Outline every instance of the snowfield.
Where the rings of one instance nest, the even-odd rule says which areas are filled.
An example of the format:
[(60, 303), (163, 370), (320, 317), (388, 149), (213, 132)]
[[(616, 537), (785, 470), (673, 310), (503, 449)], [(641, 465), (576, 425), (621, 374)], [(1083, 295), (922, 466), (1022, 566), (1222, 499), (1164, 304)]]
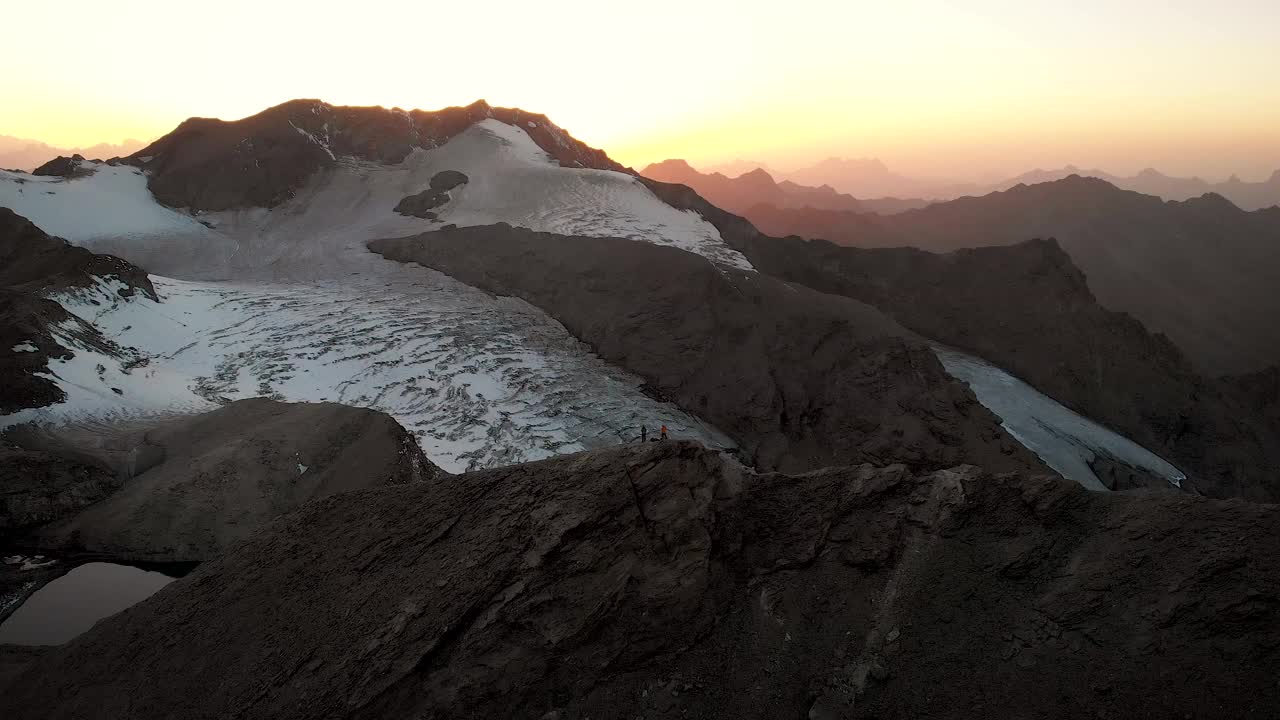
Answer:
[(155, 201), (147, 188), (145, 175), (138, 168), (85, 161), (79, 167), (89, 175), (70, 179), (0, 170), (0, 207), (7, 207), (24, 216), (47, 233), (83, 244), (98, 238), (146, 238), (169, 234), (202, 234), (205, 228), (189, 215), (164, 207)]
[(675, 437), (695, 439), (711, 446), (732, 447), (731, 440), (668, 403), (657, 402), (640, 392), (641, 379), (603, 363), (555, 321), (519, 300), (491, 297), (434, 272), (421, 270), (412, 286), (354, 281), (349, 285), (185, 282), (153, 277), (162, 304), (142, 298), (95, 304), (83, 295), (53, 297), (123, 347), (118, 357), (80, 345), (68, 331), (59, 338), (76, 353), (71, 360), (49, 362), (50, 375), (68, 395), (66, 403), (0, 418), (0, 426), (32, 420), (53, 424), (88, 425), (166, 414), (207, 411), (226, 401), (264, 395), (290, 401), (331, 401), (386, 411), (413, 433), (430, 459), (451, 472), (502, 465), (637, 440), (640, 425), (668, 425)]
[(479, 122), (438, 149), (416, 152), (405, 161), (424, 179), (442, 170), (458, 170), (469, 176), (469, 183), (451, 191), (452, 200), (440, 210), (440, 221), (465, 226), (504, 223), (556, 234), (624, 238), (677, 247), (704, 256), (717, 263), (752, 271), (748, 259), (726, 245), (717, 229), (695, 212), (674, 209), (655, 196), (637, 178), (621, 173), (603, 170), (561, 168), (521, 129), (490, 119)]
[(1050, 467), (1066, 478), (1076, 481), (1091, 490), (1104, 491), (1108, 490), (1088, 464), (1098, 457), (1108, 457), (1164, 478), (1173, 486), (1179, 486), (1186, 476), (1171, 464), (1128, 439), (1070, 410), (1009, 374), (975, 357), (946, 348), (935, 347), (935, 351), (947, 372), (970, 386), (980, 402), (1000, 418), (1003, 426), (1015, 439), (1034, 452)]

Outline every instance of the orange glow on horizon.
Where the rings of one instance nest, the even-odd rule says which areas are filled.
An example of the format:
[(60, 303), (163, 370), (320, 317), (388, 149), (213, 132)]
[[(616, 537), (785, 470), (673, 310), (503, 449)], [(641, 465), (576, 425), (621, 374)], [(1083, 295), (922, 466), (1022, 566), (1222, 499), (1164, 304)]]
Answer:
[(190, 115), (239, 118), (295, 97), (317, 97), (332, 103), (429, 109), (484, 100), (546, 114), (575, 136), (633, 167), (675, 156), (703, 166), (745, 157), (788, 170), (829, 156), (880, 157), (895, 171), (918, 176), (973, 178), (1069, 164), (1129, 173), (1151, 165), (1174, 174), (1261, 179), (1280, 166), (1279, 2), (1240, 0), (1212, 4), (1180, 0), (1048, 4), (992, 0), (962, 4), (931, 0), (904, 7), (881, 2), (654, 1), (626, 11), (595, 2), (492, 2), (467, 6), (371, 0), (354, 12), (349, 4), (242, 1), (203, 5), (139, 0), (117, 4), (72, 0), (58, 4), (16, 1), (6, 8), (8, 32), (0, 133), (68, 147), (159, 137)]

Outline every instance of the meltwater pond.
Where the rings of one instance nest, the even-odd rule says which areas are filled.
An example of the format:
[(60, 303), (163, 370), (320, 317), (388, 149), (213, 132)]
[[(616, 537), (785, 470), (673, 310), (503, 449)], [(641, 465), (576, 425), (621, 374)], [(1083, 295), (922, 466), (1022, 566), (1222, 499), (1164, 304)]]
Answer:
[(0, 644), (35, 645), (60, 645), (87, 631), (98, 621), (123, 610), (147, 598), (175, 579), (168, 575), (131, 566), (100, 562), (91, 562), (77, 567), (39, 589), (0, 625)]

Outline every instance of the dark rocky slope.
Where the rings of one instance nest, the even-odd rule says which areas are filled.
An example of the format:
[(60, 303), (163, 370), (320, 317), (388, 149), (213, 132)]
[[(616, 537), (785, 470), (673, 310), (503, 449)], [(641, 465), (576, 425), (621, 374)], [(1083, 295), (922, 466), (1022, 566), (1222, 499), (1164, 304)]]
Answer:
[(468, 106), (432, 111), (333, 106), (318, 100), (294, 100), (268, 109), (253, 116), (234, 121), (192, 117), (171, 132), (127, 159), (148, 171), (151, 193), (163, 204), (200, 211), (253, 206), (272, 207), (288, 199), (315, 171), (334, 165), (343, 156), (390, 165), (401, 162), (415, 148), (435, 148), (482, 119), (491, 118), (519, 127), (563, 166), (624, 170), (604, 153), (579, 142), (541, 115), (516, 109), (491, 107), (482, 100)]
[(1280, 361), (1280, 292), (1280, 221), (1276, 213), (1242, 211), (1220, 196), (1208, 195), (1183, 202), (1164, 202), (1158, 198), (1116, 188), (1101, 180), (1074, 176), (1059, 181), (1015, 188), (981, 197), (967, 197), (888, 217), (809, 209), (799, 210), (759, 206), (746, 212), (747, 217), (769, 236), (797, 235), (860, 247), (910, 246), (935, 251), (1020, 243), (1035, 237), (1055, 237), (1085, 275), (1099, 302), (1106, 308), (1130, 313), (1153, 331), (1166, 334), (1202, 372), (1212, 375), (1254, 372)]
[(1010, 437), (964, 385), (949, 377), (926, 345), (881, 312), (859, 302), (793, 286), (767, 276), (717, 267), (702, 257), (676, 249), (623, 239), (567, 237), (500, 225), (431, 232), (408, 238), (373, 241), (369, 248), (393, 260), (420, 263), (490, 292), (522, 298), (548, 312), (608, 361), (631, 370), (682, 407), (710, 421), (739, 442), (749, 462), (766, 469), (807, 470), (832, 464), (904, 462), (916, 468), (941, 468), (968, 461), (1001, 470), (1043, 468), (1038, 459)]
[(572, 718), (970, 718), (975, 717), (1270, 718), (1280, 701), (1272, 669), (1280, 653), (1280, 518), (1275, 507), (1171, 495), (1096, 494), (1048, 477), (991, 476), (971, 467), (915, 475), (901, 466), (833, 468), (802, 476), (758, 475), (695, 445), (672, 442), (632, 446), (459, 476), (450, 481), (371, 490), (320, 499), (65, 646), (29, 659), (0, 697), (0, 714), (15, 718)]
[(1068, 407), (1109, 426), (1172, 461), (1192, 477), (1186, 487), (1217, 496), (1240, 496), (1269, 501), (1280, 501), (1280, 416), (1253, 399), (1253, 385), (1267, 388), (1267, 373), (1222, 382), (1201, 376), (1174, 345), (1128, 315), (1107, 310), (1096, 301), (1083, 274), (1053, 240), (935, 254), (911, 248), (848, 248), (821, 241), (773, 238), (761, 233), (749, 221), (710, 205), (687, 187), (647, 181), (650, 188), (668, 203), (700, 213), (720, 230), (723, 237), (763, 272), (825, 292), (847, 295), (877, 307), (920, 334), (978, 355), (1016, 375)]
[[(237, 401), (214, 411), (123, 431), (118, 437), (102, 438), (81, 452), (116, 470), (119, 490), (62, 520), (46, 524), (24, 535), (22, 545), (63, 552), (85, 552), (130, 561), (182, 562), (206, 560), (255, 531), (258, 527), (314, 498), (371, 487), (434, 480), (443, 473), (426, 459), (410, 434), (392, 418), (380, 412), (329, 403), (284, 403), (263, 399)], [(25, 444), (31, 448), (67, 455), (60, 442), (49, 446), (32, 437)]]

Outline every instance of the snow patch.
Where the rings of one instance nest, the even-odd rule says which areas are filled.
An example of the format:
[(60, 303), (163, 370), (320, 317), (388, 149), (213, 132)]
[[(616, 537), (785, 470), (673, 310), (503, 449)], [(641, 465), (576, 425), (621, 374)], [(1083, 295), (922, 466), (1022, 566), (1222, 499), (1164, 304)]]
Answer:
[(140, 169), (124, 165), (112, 166), (85, 160), (81, 167), (96, 170), (92, 175), (69, 179), (58, 177), (36, 176), (18, 172), (0, 171), (0, 207), (7, 207), (28, 219), (47, 233), (89, 246), (85, 241), (106, 237), (136, 239), (169, 234), (201, 233), (205, 229), (189, 216), (165, 207), (155, 201), (146, 186), (146, 178)]
[(980, 402), (1000, 418), (1006, 431), (1064, 477), (1078, 482), (1090, 490), (1103, 491), (1108, 490), (1088, 464), (1100, 456), (1108, 457), (1164, 478), (1173, 486), (1179, 487), (1186, 476), (1171, 464), (1130, 440), (1068, 409), (1024, 382), (982, 360), (951, 349), (935, 347), (934, 351), (949, 374), (969, 385)]
[(12, 347), (12, 352), (17, 353), (22, 353), (37, 352), (38, 348), (29, 341), (25, 341)]
[[(326, 137), (326, 141), (322, 141), (309, 131), (299, 127), (290, 120), (289, 123), (298, 133), (307, 138), (313, 143), (321, 147), (327, 154), (331, 160), (336, 160), (336, 156), (332, 151)], [(325, 127), (327, 128), (327, 122)]]

